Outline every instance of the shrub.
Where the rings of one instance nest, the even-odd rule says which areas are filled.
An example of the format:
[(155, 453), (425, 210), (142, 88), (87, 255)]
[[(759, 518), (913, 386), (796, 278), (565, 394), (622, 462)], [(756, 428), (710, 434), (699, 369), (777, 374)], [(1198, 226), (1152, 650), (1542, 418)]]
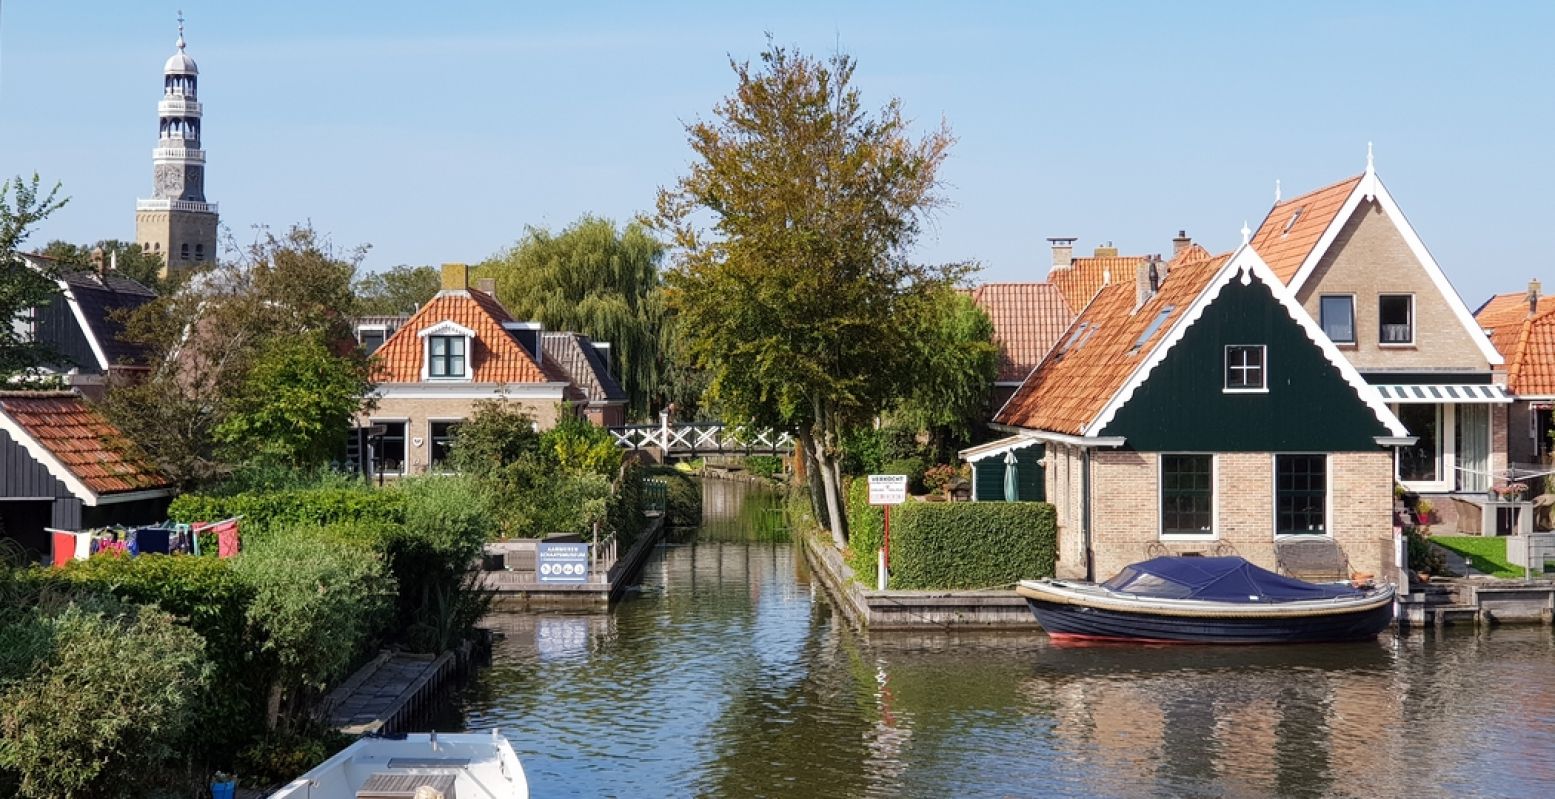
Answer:
[(360, 483), (353, 487), (311, 487), (277, 491), (256, 491), (224, 496), (217, 494), (184, 494), (176, 498), (169, 507), (169, 518), (186, 523), (213, 521), (242, 515), (245, 533), (260, 533), (276, 528), (306, 525), (320, 526), (346, 522), (363, 522), (387, 525), (402, 523), (404, 517), (404, 492), (378, 489)]
[(939, 464), (924, 471), (923, 481), (924, 486), (928, 491), (936, 493), (943, 493), (961, 474), (957, 467), (947, 464)]
[(643, 467), (641, 474), (646, 479), (655, 479), (664, 482), (667, 487), (666, 525), (673, 527), (693, 527), (700, 526), (702, 522), (702, 484), (692, 476), (675, 469), (659, 466)]
[(748, 472), (756, 476), (769, 479), (777, 476), (783, 470), (783, 462), (781, 458), (774, 456), (758, 455), (745, 458), (745, 467)]
[(181, 746), (196, 717), (196, 706), (208, 673), (200, 635), (176, 623), (171, 615), (151, 607), (133, 607), (102, 599), (83, 605), (73, 603), (52, 614), (36, 607), (33, 612), (47, 641), (47, 654), (25, 678), (11, 682), (0, 693), (0, 767), (18, 775), (20, 795), (32, 797), (125, 797), (145, 795), (143, 788), (184, 753)]
[(927, 463), (923, 458), (915, 456), (893, 460), (883, 464), (881, 474), (907, 475), (910, 490), (914, 493), (922, 493), (924, 489), (923, 479), (926, 471)]
[(858, 581), (869, 586), (874, 586), (877, 567), (877, 552), (883, 544), (883, 507), (868, 505), (868, 480), (862, 477), (849, 479), (846, 495), (846, 511), (849, 533), (848, 549), (845, 560), (853, 570)]
[(401, 489), (405, 495), (405, 525), (387, 528), (382, 535), (382, 551), (398, 587), (395, 629), (403, 631), (407, 645), (419, 651), (441, 652), (465, 636), (489, 601), (485, 594), (463, 578), (496, 528), (489, 489), (474, 477), (423, 477), (403, 482)]
[(887, 466), (892, 461), (920, 455), (921, 448), (917, 442), (916, 431), (894, 426), (879, 428), (857, 428), (842, 435), (841, 468), (846, 475), (858, 475), (888, 473)]
[(591, 474), (610, 478), (619, 472), (623, 456), (622, 450), (610, 432), (584, 419), (566, 415), (552, 428), (540, 436), (540, 450), (544, 457), (565, 472), (576, 474)]
[(1002, 503), (911, 503), (900, 506), (893, 514), (890, 586), (903, 589), (948, 589), (1005, 586), (1020, 580), (1052, 576), (1056, 557), (1056, 522), (1052, 504), (1033, 502)]
[(237, 762), (245, 783), (262, 785), (284, 783), (311, 769), (353, 741), (351, 737), (330, 729), (311, 727), (305, 729), (274, 732), (242, 751)]
[(484, 400), (476, 403), (472, 414), (459, 425), (452, 448), (451, 461), (455, 469), (463, 473), (482, 474), (536, 453), (540, 448), (540, 436), (535, 431), (533, 418), (520, 405), (502, 400)]

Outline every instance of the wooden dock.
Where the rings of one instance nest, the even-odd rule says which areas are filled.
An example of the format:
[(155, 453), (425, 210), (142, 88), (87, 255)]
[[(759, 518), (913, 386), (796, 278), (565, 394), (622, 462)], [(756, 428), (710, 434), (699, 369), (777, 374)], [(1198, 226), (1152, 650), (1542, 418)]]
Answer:
[(607, 604), (618, 599), (628, 586), (635, 583), (648, 556), (659, 542), (665, 527), (665, 516), (661, 513), (650, 514), (649, 525), (624, 555), (617, 556), (613, 549), (596, 558), (587, 581), (576, 583), (541, 583), (535, 571), (536, 541), (487, 544), (487, 553), (503, 555), (503, 568), (499, 570), (482, 570), (480, 587), (494, 593), (499, 604), (506, 605), (515, 601), (525, 604), (568, 605), (586, 605)]
[(468, 641), (459, 648), (436, 656), (430, 655), (384, 652), (359, 670), (329, 694), (321, 704), (318, 714), (330, 727), (351, 735), (402, 732), (412, 725), (430, 709), (432, 701), (446, 684), (464, 669), (473, 655), (473, 645)]

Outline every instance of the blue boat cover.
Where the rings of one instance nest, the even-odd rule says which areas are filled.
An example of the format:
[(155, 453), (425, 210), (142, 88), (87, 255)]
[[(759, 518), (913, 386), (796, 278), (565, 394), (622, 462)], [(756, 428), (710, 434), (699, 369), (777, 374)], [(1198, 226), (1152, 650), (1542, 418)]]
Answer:
[(1313, 584), (1265, 570), (1239, 557), (1185, 557), (1164, 556), (1129, 565), (1102, 585), (1112, 590), (1144, 597), (1186, 599), (1240, 603), (1270, 603), (1358, 596), (1365, 592), (1345, 584)]

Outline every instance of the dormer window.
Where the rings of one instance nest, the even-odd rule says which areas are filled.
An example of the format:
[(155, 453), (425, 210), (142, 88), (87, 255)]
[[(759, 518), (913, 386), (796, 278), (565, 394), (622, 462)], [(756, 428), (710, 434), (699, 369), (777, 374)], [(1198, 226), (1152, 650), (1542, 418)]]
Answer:
[(418, 334), (424, 341), (424, 357), (422, 378), (426, 380), (470, 380), (472, 376), (469, 361), (469, 355), (473, 337), (473, 331), (451, 321), (444, 321), (422, 330)]

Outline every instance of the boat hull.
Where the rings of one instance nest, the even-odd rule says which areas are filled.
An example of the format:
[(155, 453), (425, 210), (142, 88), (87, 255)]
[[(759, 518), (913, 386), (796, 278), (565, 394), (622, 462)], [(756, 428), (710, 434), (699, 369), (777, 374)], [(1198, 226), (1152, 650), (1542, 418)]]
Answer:
[(1024, 583), (1018, 589), (1041, 626), (1054, 641), (1104, 641), (1187, 644), (1255, 644), (1351, 641), (1373, 639), (1388, 626), (1394, 617), (1391, 588), (1354, 601), (1252, 605), (1237, 603), (1146, 601), (1085, 585)]

